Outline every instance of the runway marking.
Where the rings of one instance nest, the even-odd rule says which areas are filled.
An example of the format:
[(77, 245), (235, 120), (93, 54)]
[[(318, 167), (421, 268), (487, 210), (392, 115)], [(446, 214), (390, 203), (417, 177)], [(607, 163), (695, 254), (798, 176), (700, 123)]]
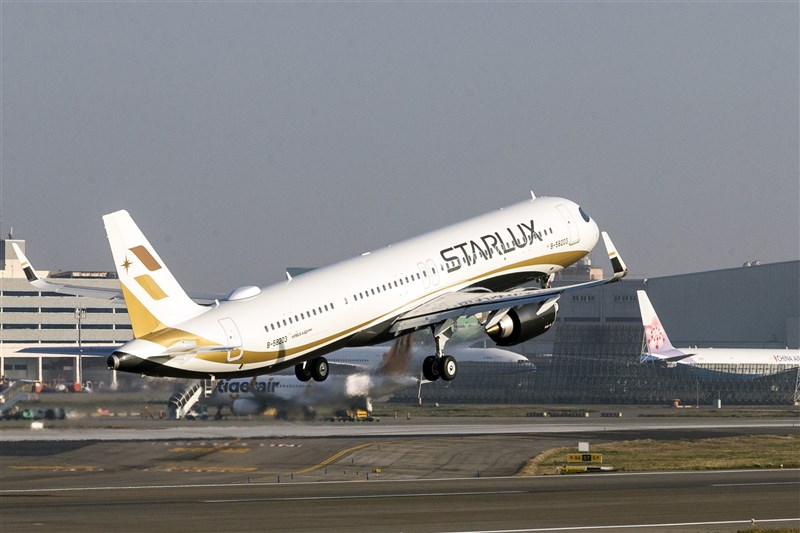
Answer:
[(37, 470), (60, 471), (82, 472), (97, 471), (103, 470), (102, 468), (94, 466), (79, 465), (73, 466), (56, 465), (36, 466), (11, 466), (12, 469), (21, 470)]
[(245, 444), (241, 447), (233, 447), (241, 444), (241, 438), (236, 438), (231, 441), (218, 443), (213, 443), (209, 446), (204, 445), (200, 446), (178, 446), (170, 449), (169, 451), (175, 453), (199, 453), (204, 455), (208, 455), (215, 452), (224, 453), (247, 453), (249, 450)]
[(364, 495), (342, 496), (324, 496), (290, 497), (259, 498), (237, 499), (200, 500), (200, 503), (239, 503), (254, 502), (277, 501), (295, 501), (318, 500), (339, 500), (387, 498), (430, 497), (466, 496), (477, 495), (516, 494), (525, 493), (528, 491), (514, 490), (507, 490), (503, 491), (482, 491), (460, 492), (426, 493), (402, 494), (378, 494)]
[(346, 454), (353, 451), (372, 445), (374, 443), (365, 443), (341, 451), (337, 453), (325, 460), (316, 465), (294, 472), (297, 474), (304, 474), (323, 467), (327, 465)]
[(716, 487), (723, 487), (746, 486), (754, 486), (777, 485), (799, 485), (800, 481), (793, 482), (764, 482), (742, 483), (720, 484), (713, 484), (709, 486)]
[(209, 452), (230, 453), (246, 453), (251, 450), (247, 448), (237, 448), (219, 447), (215, 448), (203, 447), (177, 447), (169, 450), (170, 452), (177, 453), (204, 453), (208, 454)]
[(202, 467), (198, 466), (191, 466), (189, 467), (174, 465), (172, 466), (155, 467), (145, 470), (148, 471), (175, 472), (252, 472), (258, 469), (254, 467), (235, 467), (213, 466)]
[[(485, 529), (473, 531), (449, 532), (450, 533), (521, 533), (565, 531), (603, 530), (610, 529), (631, 529), (654, 528), (683, 527), (691, 527), (717, 525), (752, 524), (752, 520), (746, 520), (711, 521), (697, 522), (686, 522), (651, 524), (630, 524), (595, 526), (576, 526), (541, 528), (511, 529), (501, 530), (487, 530)], [(778, 518), (774, 519), (755, 519), (756, 525), (766, 523), (800, 522), (800, 518), (787, 518), (783, 519)]]
[[(267, 486), (281, 485), (279, 482), (269, 482), (235, 483), (166, 484), (154, 485), (96, 486), (19, 489), (0, 489), (0, 494), (13, 494), (36, 493), (120, 490), (139, 490), (205, 488), (223, 488), (234, 489), (238, 487)], [(717, 474), (726, 474), (739, 475), (743, 473), (767, 473), (775, 470), (756, 469), (750, 470), (690, 471), (654, 472), (624, 472), (601, 474), (581, 474), (580, 478), (605, 477), (635, 477), (651, 475), (664, 476), (687, 476)], [(446, 481), (468, 481), (479, 483), (495, 480), (512, 480), (522, 482), (533, 478), (529, 476), (486, 476), (481, 478), (471, 477), (408, 479), (370, 479), (369, 484), (399, 483), (406, 484), (411, 483), (415, 484)], [(298, 481), (292, 482), (292, 486), (301, 485), (323, 485), (356, 482), (351, 480), (345, 481), (341, 480), (321, 481)], [(559, 483), (572, 478), (568, 476), (536, 476), (535, 479), (547, 483)], [(783, 469), (792, 472), (800, 472), (800, 469)]]

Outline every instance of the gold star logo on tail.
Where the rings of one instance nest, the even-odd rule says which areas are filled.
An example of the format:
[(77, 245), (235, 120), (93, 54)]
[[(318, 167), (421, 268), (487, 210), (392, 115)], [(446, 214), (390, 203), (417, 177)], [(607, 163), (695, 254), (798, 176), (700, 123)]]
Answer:
[(124, 261), (120, 266), (124, 268), (125, 268), (126, 274), (127, 274), (132, 263), (126, 256)]

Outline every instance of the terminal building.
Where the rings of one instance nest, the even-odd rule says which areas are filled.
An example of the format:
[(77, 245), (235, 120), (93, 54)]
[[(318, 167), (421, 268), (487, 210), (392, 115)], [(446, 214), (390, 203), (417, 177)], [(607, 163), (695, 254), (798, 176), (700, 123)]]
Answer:
[[(662, 368), (655, 370), (640, 362), (643, 332), (635, 291), (646, 289), (675, 346), (758, 348), (797, 348), (800, 344), (800, 261), (766, 264), (750, 264), (736, 268), (647, 279), (626, 278), (617, 283), (561, 296), (556, 324), (548, 333), (512, 348), (536, 362), (536, 376), (528, 376), (525, 385), (512, 389), (504, 383), (497, 384), (498, 394), (485, 393), (499, 401), (630, 403), (661, 401), (690, 381), (699, 398), (699, 377), (687, 369)], [(25, 250), (25, 240), (0, 240), (0, 373), (14, 379), (88, 381), (108, 383), (116, 380), (101, 357), (19, 356), (20, 348), (54, 345), (77, 347), (117, 344), (132, 339), (132, 330), (123, 301), (79, 297), (39, 291), (29, 284), (11, 247), (12, 241)], [(800, 372), (788, 366), (780, 383), (791, 382), (790, 391), (783, 384), (763, 383), (764, 387), (781, 390), (759, 396), (760, 381), (739, 379), (729, 385), (728, 403), (784, 403), (796, 397)], [(487, 389), (485, 367), (473, 383), (468, 364), (460, 365), (459, 378), (447, 385), (438, 383), (425, 389), (435, 394), (444, 390), (442, 400), (475, 396), (465, 388)], [(69, 278), (69, 283), (114, 288), (119, 287), (115, 272), (39, 272), (42, 277)], [(602, 271), (585, 260), (564, 271), (554, 283), (569, 283), (602, 277)], [(617, 381), (617, 385), (601, 384), (601, 375)], [(714, 389), (713, 381), (705, 388)]]
[[(117, 345), (132, 338), (131, 324), (123, 301), (73, 296), (39, 290), (28, 283), (20, 264), (10, 244), (15, 243), (25, 252), (25, 240), (0, 239), (0, 337), (0, 374), (10, 378), (52, 382), (57, 381), (76, 382), (112, 383), (114, 376), (106, 367), (105, 358), (72, 356), (66, 357), (55, 352), (20, 357), (19, 349), (39, 349), (47, 353), (46, 347), (65, 346), (71, 349), (104, 345)], [(89, 272), (58, 272), (38, 271), (40, 276), (62, 279), (69, 278), (65, 283), (119, 289), (116, 272), (93, 271)]]

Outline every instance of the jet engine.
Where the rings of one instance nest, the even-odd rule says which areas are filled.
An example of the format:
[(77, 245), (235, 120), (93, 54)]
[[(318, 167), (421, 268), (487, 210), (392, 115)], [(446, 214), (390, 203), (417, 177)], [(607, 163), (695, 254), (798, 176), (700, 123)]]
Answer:
[[(541, 304), (533, 304), (521, 306), (512, 309), (496, 324), (486, 329), (487, 335), (499, 346), (512, 346), (531, 339), (545, 333), (555, 321), (559, 304), (546, 302)], [(538, 311), (544, 306), (549, 306), (544, 312), (537, 316)]]
[(231, 410), (234, 414), (239, 415), (250, 415), (259, 413), (261, 409), (259, 403), (250, 399), (244, 398), (238, 398), (233, 401), (231, 405)]

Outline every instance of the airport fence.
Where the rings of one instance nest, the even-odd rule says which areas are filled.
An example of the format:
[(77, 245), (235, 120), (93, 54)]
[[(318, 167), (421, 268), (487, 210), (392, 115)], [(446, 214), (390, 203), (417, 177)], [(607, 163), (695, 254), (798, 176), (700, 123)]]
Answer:
[[(642, 327), (638, 325), (586, 325), (558, 324), (557, 338), (552, 356), (532, 358), (532, 366), (513, 363), (460, 363), (457, 378), (450, 382), (439, 381), (422, 386), (422, 395), (426, 402), (462, 403), (579, 404), (668, 404), (677, 400), (686, 405), (713, 405), (718, 401), (725, 405), (757, 404), (762, 405), (790, 404), (794, 401), (798, 376), (798, 369), (787, 369), (778, 373), (750, 377), (728, 372), (726, 368), (699, 369), (680, 365), (668, 367), (658, 364), (639, 362), (642, 344)], [(407, 403), (417, 402), (417, 388), (410, 388), (394, 396), (393, 401)]]

